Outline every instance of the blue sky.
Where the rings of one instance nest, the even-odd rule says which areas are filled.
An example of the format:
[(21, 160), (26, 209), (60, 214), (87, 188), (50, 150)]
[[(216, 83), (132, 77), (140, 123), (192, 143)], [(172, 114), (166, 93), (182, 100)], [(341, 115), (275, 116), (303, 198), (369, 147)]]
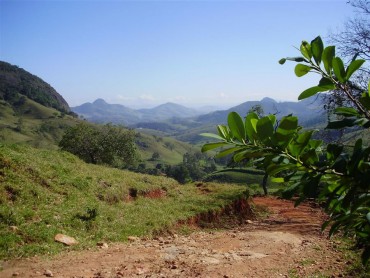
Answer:
[(295, 55), (302, 39), (310, 41), (320, 34), (325, 42), (328, 34), (341, 28), (345, 20), (353, 15), (353, 10), (346, 0), (299, 1), (226, 1), (82, 1), (8, 1), (0, 0), (0, 59), (23, 68), (40, 77), (50, 84), (73, 106), (103, 98), (110, 103), (118, 103), (133, 107), (150, 107), (170, 101), (191, 107), (209, 105), (226, 108), (250, 100), (259, 100), (266, 96), (279, 100), (296, 100), (299, 93), (310, 86), (316, 85), (317, 76), (296, 78), (293, 72), (294, 64), (279, 65), (278, 60), (283, 57)]

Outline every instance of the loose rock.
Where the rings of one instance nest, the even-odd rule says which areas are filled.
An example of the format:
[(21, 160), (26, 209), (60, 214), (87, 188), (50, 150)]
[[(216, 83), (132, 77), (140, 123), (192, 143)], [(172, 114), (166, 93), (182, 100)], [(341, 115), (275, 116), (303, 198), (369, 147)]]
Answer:
[(56, 240), (54, 241), (60, 242), (64, 244), (69, 246), (73, 245), (78, 244), (78, 241), (72, 237), (62, 234), (57, 234), (54, 239)]
[(98, 242), (97, 245), (99, 247), (102, 249), (108, 249), (109, 247), (107, 243), (103, 242)]
[(54, 276), (53, 273), (49, 270), (45, 270), (44, 275), (47, 277), (53, 277)]

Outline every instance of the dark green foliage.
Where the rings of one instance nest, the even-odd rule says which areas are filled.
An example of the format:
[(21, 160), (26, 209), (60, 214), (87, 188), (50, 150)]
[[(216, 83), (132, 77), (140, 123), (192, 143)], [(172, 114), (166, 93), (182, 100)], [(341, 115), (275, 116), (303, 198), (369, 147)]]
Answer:
[(135, 135), (134, 131), (122, 129), (123, 128), (110, 125), (96, 126), (86, 123), (81, 123), (67, 130), (59, 145), (61, 149), (73, 153), (88, 163), (99, 164), (106, 164), (118, 167), (128, 167), (134, 165), (137, 159), (137, 155), (134, 141)]
[(213, 160), (209, 160), (209, 158), (200, 152), (184, 153), (183, 162), (177, 165), (173, 166), (169, 165), (165, 167), (165, 173), (166, 175), (175, 179), (181, 183), (186, 183), (192, 181), (197, 181), (201, 180), (207, 176), (207, 174), (214, 172), (216, 170), (216, 166)]
[(62, 112), (69, 113), (70, 109), (66, 101), (48, 84), (36, 76), (18, 67), (5, 62), (0, 61), (0, 98), (6, 101), (17, 108), (25, 102), (25, 96), (45, 106), (54, 108)]
[[(253, 112), (248, 113), (244, 121), (236, 112), (230, 112), (228, 119), (228, 125), (218, 125), (218, 134), (203, 134), (219, 141), (203, 145), (202, 152), (223, 147), (218, 156), (233, 154), (234, 161), (239, 162), (248, 160), (258, 168), (263, 168), (268, 175), (272, 176), (274, 182), (284, 182), (289, 184), (283, 195), (287, 197), (297, 196), (296, 205), (308, 198), (314, 198), (323, 203), (330, 218), (322, 227), (330, 226), (330, 235), (340, 231), (355, 236), (359, 247), (363, 249), (362, 259), (364, 264), (368, 263), (370, 256), (370, 146), (364, 146), (362, 140), (358, 139), (353, 147), (345, 148), (341, 145), (332, 143), (324, 146), (322, 140), (317, 140), (313, 138), (314, 131), (302, 131), (297, 118), (291, 115), (284, 117), (276, 124), (276, 119), (273, 114), (262, 118)], [(300, 77), (311, 71), (321, 74), (322, 78), (317, 86), (308, 89), (300, 94), (299, 99), (309, 98), (319, 92), (331, 90), (335, 88), (344, 92), (351, 101), (353, 106), (336, 108), (335, 113), (343, 118), (339, 121), (329, 123), (327, 128), (346, 128), (354, 126), (365, 128), (370, 128), (370, 88), (357, 99), (352, 94), (349, 78), (363, 64), (363, 60), (353, 60), (346, 69), (340, 57), (334, 57), (335, 47), (324, 48), (321, 38), (317, 37), (310, 43), (303, 41), (300, 48), (302, 56), (299, 60), (295, 58), (287, 58), (280, 60), (281, 65), (288, 60), (305, 63), (296, 65), (295, 74)], [(324, 69), (320, 66), (324, 63)]]

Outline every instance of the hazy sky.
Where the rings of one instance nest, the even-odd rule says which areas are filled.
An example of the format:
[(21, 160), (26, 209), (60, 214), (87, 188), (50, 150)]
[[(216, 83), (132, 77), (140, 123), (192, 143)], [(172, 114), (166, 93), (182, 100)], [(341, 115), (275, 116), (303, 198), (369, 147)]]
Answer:
[(0, 0), (0, 60), (14, 64), (40, 77), (50, 84), (73, 106), (103, 98), (110, 103), (118, 103), (133, 107), (150, 107), (170, 101), (189, 106), (214, 105), (228, 107), (250, 100), (259, 100), (265, 96), (280, 100), (296, 100), (299, 93), (310, 86), (316, 85), (317, 77), (296, 78), (293, 72), (294, 64), (278, 65), (278, 59), (288, 56), (296, 56), (299, 52), (293, 47), (299, 47), (301, 40), (311, 40), (320, 34), (325, 41), (328, 33), (341, 28), (344, 21), (353, 15), (353, 10), (346, 0), (302, 1), (281, 1), (277, 0), (263, 1), (118, 1), (69, 1), (8, 1)]

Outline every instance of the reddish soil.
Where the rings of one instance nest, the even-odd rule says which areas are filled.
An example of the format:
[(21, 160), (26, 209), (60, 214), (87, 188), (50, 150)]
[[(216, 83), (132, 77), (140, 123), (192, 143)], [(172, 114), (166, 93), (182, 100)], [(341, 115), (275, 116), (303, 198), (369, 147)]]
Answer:
[(253, 201), (257, 207), (263, 207), (268, 208), (268, 215), (261, 220), (247, 220), (243, 224), (220, 230), (203, 230), (199, 229), (188, 235), (172, 235), (149, 240), (134, 238), (127, 244), (112, 244), (105, 248), (89, 251), (63, 253), (50, 259), (42, 258), (31, 258), (22, 260), (5, 262), (0, 277), (61, 277), (92, 277), (96, 278), (109, 277), (258, 277), (344, 277), (344, 270), (349, 263), (344, 260), (341, 253), (335, 249), (335, 242), (328, 240), (327, 235), (320, 232), (320, 226), (326, 217), (319, 208), (313, 204), (307, 203), (295, 208), (292, 202), (273, 198), (257, 197)]

